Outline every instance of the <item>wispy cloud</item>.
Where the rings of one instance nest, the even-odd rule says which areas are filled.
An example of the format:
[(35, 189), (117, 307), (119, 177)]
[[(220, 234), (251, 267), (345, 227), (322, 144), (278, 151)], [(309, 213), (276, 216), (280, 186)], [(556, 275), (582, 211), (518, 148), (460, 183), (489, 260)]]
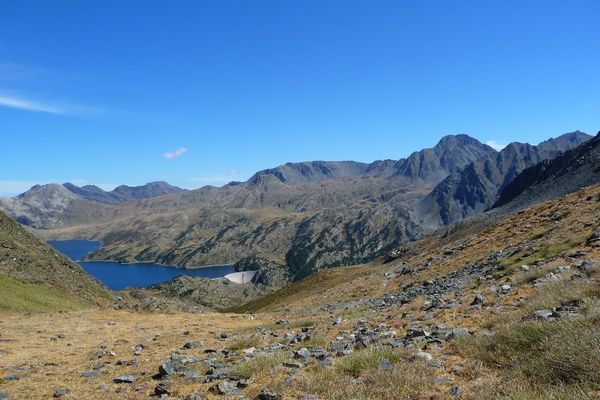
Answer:
[(500, 143), (494, 140), (490, 140), (484, 143), (498, 151), (502, 150), (503, 148), (507, 146), (507, 144)]
[(104, 108), (86, 106), (67, 103), (33, 100), (24, 96), (4, 93), (0, 93), (0, 106), (29, 111), (47, 113), (59, 115), (84, 116), (96, 115), (108, 112)]
[(42, 112), (56, 114), (63, 114), (60, 109), (54, 106), (33, 101), (21, 98), (14, 97), (0, 94), (0, 105), (6, 107), (25, 110), (32, 111)]
[(181, 147), (173, 151), (165, 152), (163, 155), (164, 158), (168, 160), (172, 160), (177, 158), (181, 156), (187, 152), (189, 150), (185, 147)]

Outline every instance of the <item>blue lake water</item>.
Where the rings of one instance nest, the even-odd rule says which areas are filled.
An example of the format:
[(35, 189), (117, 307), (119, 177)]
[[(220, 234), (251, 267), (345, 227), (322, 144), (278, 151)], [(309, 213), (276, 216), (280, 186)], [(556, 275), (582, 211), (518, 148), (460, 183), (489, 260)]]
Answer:
[(47, 241), (48, 243), (59, 251), (80, 264), (85, 271), (99, 280), (112, 290), (119, 290), (129, 287), (146, 287), (158, 283), (170, 280), (178, 276), (184, 275), (209, 278), (219, 278), (235, 271), (231, 265), (203, 267), (196, 269), (185, 269), (149, 263), (125, 264), (108, 261), (79, 261), (86, 255), (102, 247), (102, 243), (98, 241), (78, 240)]

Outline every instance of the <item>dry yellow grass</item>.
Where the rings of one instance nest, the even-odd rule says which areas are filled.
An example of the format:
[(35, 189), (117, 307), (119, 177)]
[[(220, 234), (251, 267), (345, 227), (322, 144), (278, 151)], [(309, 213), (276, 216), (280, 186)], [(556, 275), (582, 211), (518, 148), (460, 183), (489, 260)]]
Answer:
[[(4, 381), (1, 389), (10, 393), (12, 399), (39, 399), (50, 398), (56, 389), (69, 388), (70, 392), (63, 398), (70, 399), (114, 399), (116, 390), (120, 390), (119, 398), (132, 399), (149, 396), (158, 382), (151, 377), (158, 372), (158, 366), (169, 359), (170, 355), (185, 343), (201, 340), (205, 347), (223, 347), (217, 336), (220, 332), (252, 327), (266, 322), (259, 319), (253, 320), (240, 316), (221, 314), (155, 314), (108, 311), (96, 309), (77, 312), (53, 313), (44, 313), (28, 315), (9, 313), (0, 314), (0, 371), (7, 376), (6, 368), (14, 366), (25, 367), (26, 370), (13, 372), (24, 377), (17, 381)], [(98, 379), (81, 378), (82, 373), (92, 370), (95, 364), (103, 364), (109, 361)], [(182, 395), (206, 391), (207, 385), (180, 385), (179, 391)], [(137, 380), (132, 385), (112, 383), (114, 377), (131, 373)], [(114, 365), (118, 359), (139, 361), (137, 366)], [(133, 356), (134, 348), (138, 343), (145, 346), (140, 356)], [(103, 349), (116, 355), (99, 358), (94, 354)], [(200, 356), (202, 349), (190, 349), (185, 354)], [(108, 391), (102, 389), (103, 383), (108, 385)], [(61, 340), (57, 335), (65, 335)]]

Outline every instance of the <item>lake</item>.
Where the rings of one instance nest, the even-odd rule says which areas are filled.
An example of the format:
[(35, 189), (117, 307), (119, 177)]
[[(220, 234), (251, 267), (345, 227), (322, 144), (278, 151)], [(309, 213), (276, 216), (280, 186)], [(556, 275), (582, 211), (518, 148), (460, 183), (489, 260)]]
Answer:
[(58, 241), (47, 241), (50, 245), (73, 260), (78, 262), (85, 271), (99, 280), (112, 290), (119, 290), (129, 287), (146, 287), (158, 283), (170, 280), (178, 276), (184, 275), (196, 277), (219, 278), (235, 271), (231, 265), (202, 267), (197, 269), (186, 269), (149, 263), (124, 264), (110, 261), (80, 261), (83, 257), (102, 247), (102, 243), (98, 241), (80, 240), (60, 240)]

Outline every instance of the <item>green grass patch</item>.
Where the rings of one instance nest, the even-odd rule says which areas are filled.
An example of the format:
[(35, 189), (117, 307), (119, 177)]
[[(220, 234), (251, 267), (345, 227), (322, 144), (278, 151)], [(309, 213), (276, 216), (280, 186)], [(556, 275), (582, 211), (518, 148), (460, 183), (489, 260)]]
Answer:
[(261, 340), (259, 338), (255, 337), (250, 337), (246, 338), (242, 338), (234, 341), (226, 347), (230, 350), (241, 350), (248, 349), (250, 348), (259, 346), (261, 344)]
[(340, 359), (335, 365), (337, 371), (350, 375), (357, 376), (364, 371), (376, 369), (381, 361), (385, 359), (389, 360), (393, 364), (398, 363), (398, 362), (407, 358), (407, 354), (404, 352), (399, 350), (383, 349), (363, 349), (365, 350), (356, 351), (349, 355)]
[(39, 284), (27, 283), (16, 280), (0, 274), (0, 310), (4, 311), (23, 312), (57, 311), (62, 310), (66, 311), (83, 309), (89, 306), (71, 296), (67, 293), (60, 291), (45, 284)]
[(269, 371), (272, 371), (282, 365), (286, 358), (285, 354), (281, 352), (278, 353), (262, 355), (246, 360), (234, 367), (233, 374), (245, 379), (249, 379), (253, 376)]
[[(354, 353), (337, 361), (333, 368), (316, 367), (308, 374), (307, 379), (301, 382), (303, 392), (315, 393), (326, 399), (355, 399), (378, 400), (415, 399), (422, 398), (433, 385), (427, 379), (433, 372), (429, 371), (425, 363), (420, 359), (416, 359), (407, 352), (402, 350), (374, 349), (365, 349)], [(378, 370), (379, 361), (386, 359), (393, 363), (392, 368), (385, 370)], [(360, 385), (352, 381), (358, 376), (361, 380)]]
[(323, 348), (327, 346), (328, 345), (328, 341), (326, 337), (321, 335), (317, 335), (315, 336), (311, 336), (311, 339), (301, 342), (301, 347), (312, 348)]
[(357, 307), (349, 308), (345, 310), (341, 313), (341, 316), (345, 319), (355, 319), (364, 317), (372, 313), (373, 311), (367, 306), (359, 306)]
[(584, 235), (575, 236), (561, 242), (548, 243), (532, 254), (524, 258), (518, 255), (504, 259), (499, 262), (500, 269), (494, 272), (493, 275), (496, 279), (514, 273), (522, 265), (531, 265), (541, 259), (545, 259), (555, 257), (564, 251), (569, 250), (584, 243), (590, 235), (586, 234)]
[[(489, 368), (497, 370), (509, 381), (527, 382), (542, 387), (552, 385), (558, 388), (570, 385), (576, 390), (582, 387), (600, 385), (600, 331), (597, 320), (598, 314), (600, 289), (598, 285), (589, 283), (557, 282), (541, 289), (522, 309), (498, 317), (487, 324), (496, 334), (490, 337), (478, 336), (457, 339), (451, 345), (457, 352), (469, 358), (478, 360)], [(583, 300), (579, 315), (561, 318), (554, 321), (539, 321), (531, 318), (533, 311), (540, 309), (551, 309), (562, 301), (575, 300)]]

